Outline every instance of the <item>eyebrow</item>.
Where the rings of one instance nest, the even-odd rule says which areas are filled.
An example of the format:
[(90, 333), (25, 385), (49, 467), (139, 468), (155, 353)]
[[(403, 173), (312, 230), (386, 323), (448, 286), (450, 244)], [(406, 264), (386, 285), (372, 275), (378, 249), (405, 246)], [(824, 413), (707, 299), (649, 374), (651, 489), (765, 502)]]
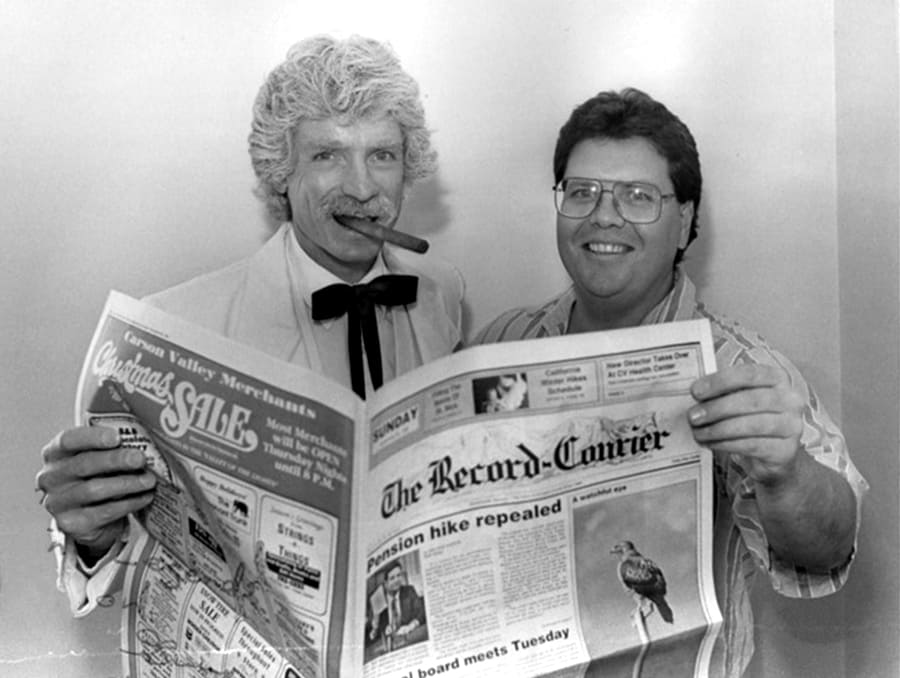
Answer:
[[(346, 143), (335, 138), (324, 139), (311, 141), (306, 141), (300, 144), (300, 147), (315, 151), (316, 150), (324, 150), (341, 149), (349, 147)], [(403, 148), (404, 140), (385, 139), (376, 139), (373, 143), (367, 144), (366, 150), (388, 149)]]
[[(639, 178), (617, 179), (612, 179), (592, 177), (588, 177), (580, 175), (563, 176), (562, 181), (580, 180), (597, 181), (610, 184), (615, 183), (619, 183), (632, 184), (636, 183), (641, 184), (649, 184), (655, 186), (662, 192), (668, 192), (661, 183), (652, 178)], [(674, 183), (670, 190), (675, 191)], [(672, 181), (667, 178), (670, 184)]]

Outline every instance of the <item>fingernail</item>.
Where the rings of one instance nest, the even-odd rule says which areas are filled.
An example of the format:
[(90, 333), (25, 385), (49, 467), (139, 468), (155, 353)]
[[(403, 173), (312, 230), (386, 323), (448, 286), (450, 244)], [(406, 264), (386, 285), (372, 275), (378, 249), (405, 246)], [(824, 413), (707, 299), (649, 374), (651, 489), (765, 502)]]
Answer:
[(119, 438), (117, 430), (108, 427), (104, 427), (104, 430), (102, 431), (101, 440), (104, 445), (108, 447), (116, 447), (119, 443)]
[(705, 394), (708, 389), (708, 384), (706, 379), (702, 378), (694, 382), (692, 387), (692, 391), (695, 396), (701, 396)]
[(688, 416), (691, 423), (699, 423), (703, 420), (706, 415), (706, 411), (702, 408), (693, 408), (688, 412)]

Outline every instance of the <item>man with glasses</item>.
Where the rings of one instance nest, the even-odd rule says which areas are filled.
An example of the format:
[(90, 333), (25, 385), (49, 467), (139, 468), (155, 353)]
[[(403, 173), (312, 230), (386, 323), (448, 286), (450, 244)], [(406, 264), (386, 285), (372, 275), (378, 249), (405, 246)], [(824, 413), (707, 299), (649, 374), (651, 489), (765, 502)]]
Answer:
[(695, 288), (680, 265), (686, 248), (695, 239), (702, 181), (696, 144), (688, 128), (662, 104), (636, 89), (602, 92), (576, 108), (560, 131), (554, 156), (558, 251), (573, 285), (560, 295), (535, 308), (509, 310), (487, 325), (476, 337), (475, 344), (551, 336), (701, 318), (710, 319), (719, 371), (698, 379), (690, 388), (696, 403), (687, 413), (696, 441), (713, 450), (717, 494), (714, 541), (714, 576), (724, 622), (714, 654), (711, 676), (741, 676), (753, 653), (753, 619), (748, 595), (754, 573), (764, 570), (775, 590), (788, 597), (817, 597), (837, 591), (846, 580), (854, 551), (860, 501), (868, 486), (850, 460), (842, 434), (794, 365), (753, 332), (705, 307), (695, 296)]

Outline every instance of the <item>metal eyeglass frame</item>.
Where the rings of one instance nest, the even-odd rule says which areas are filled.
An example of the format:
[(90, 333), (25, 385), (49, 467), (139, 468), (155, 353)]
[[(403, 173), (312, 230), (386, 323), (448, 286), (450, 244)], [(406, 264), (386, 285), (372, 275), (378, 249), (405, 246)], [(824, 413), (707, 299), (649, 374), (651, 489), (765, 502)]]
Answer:
[[(648, 182), (634, 181), (606, 181), (584, 177), (566, 177), (553, 187), (555, 208), (559, 215), (569, 218), (580, 219), (588, 217), (594, 212), (602, 200), (604, 193), (610, 193), (613, 198), (613, 205), (620, 217), (630, 223), (641, 224), (649, 224), (658, 221), (661, 215), (663, 203), (668, 199), (675, 197), (675, 193), (663, 194), (657, 185)], [(657, 205), (656, 215), (651, 219), (643, 219), (639, 220), (631, 219), (624, 214), (619, 199), (616, 194), (616, 190), (622, 186), (636, 186), (652, 188), (659, 198)], [(585, 214), (577, 215), (566, 214), (562, 209), (560, 195), (565, 193), (563, 186), (566, 182), (574, 180), (585, 182), (599, 186), (599, 191), (596, 200), (591, 207)], [(611, 189), (607, 187), (611, 184)]]

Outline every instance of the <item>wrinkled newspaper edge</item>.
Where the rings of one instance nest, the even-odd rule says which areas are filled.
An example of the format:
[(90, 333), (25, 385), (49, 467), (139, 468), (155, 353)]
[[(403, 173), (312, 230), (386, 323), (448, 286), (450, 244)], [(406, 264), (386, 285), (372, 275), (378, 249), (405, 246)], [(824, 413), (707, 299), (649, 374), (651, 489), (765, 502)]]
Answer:
[[(696, 321), (590, 335), (480, 347), (463, 351), (393, 381), (370, 399), (367, 421), (365, 405), (348, 391), (323, 378), (227, 340), (115, 292), (110, 295), (82, 371), (76, 406), (78, 419), (86, 424), (91, 417), (86, 394), (98, 387), (96, 355), (103, 321), (115, 316), (137, 331), (183, 348), (185, 352), (305, 396), (358, 422), (353, 449), (364, 449), (365, 463), (356, 464), (353, 478), (355, 521), (350, 549), (357, 562), (348, 570), (346, 619), (364, 619), (365, 582), (383, 563), (418, 549), (403, 547), (403, 539), (449, 519), (443, 516), (479, 513), (485, 521), (518, 520), (526, 513), (513, 505), (532, 506), (534, 518), (550, 517), (562, 495), (590, 497), (593, 491), (579, 488), (615, 486), (621, 468), (581, 486), (557, 478), (542, 494), (529, 490), (514, 494), (483, 491), (464, 500), (426, 508), (422, 500), (415, 518), (396, 502), (397, 465), (411, 478), (426, 468), (413, 462), (430, 439), (439, 440), (458, 429), (493, 431), (494, 442), (523, 423), (556, 412), (556, 426), (580, 409), (592, 410), (584, 390), (619, 394), (618, 414), (645, 411), (633, 404), (655, 399), (684, 400), (686, 379), (716, 369), (708, 322)], [(317, 676), (334, 674), (321, 659), (316, 665), (289, 651), (286, 638), (263, 635), (203, 583), (198, 573), (153, 541), (142, 537), (133, 546), (138, 567), (127, 567), (123, 614), (124, 662), (128, 676), (195, 675)], [(516, 675), (582, 675), (593, 658), (586, 650), (585, 618), (566, 627), (574, 639), (565, 653), (545, 651), (564, 631), (544, 626), (545, 632), (526, 638), (484, 644), (483, 648), (462, 645), (439, 639), (366, 659), (365, 676), (467, 675), (466, 665), (475, 676), (489, 665), (507, 667), (497, 647), (529, 658), (524, 664), (540, 672)], [(692, 632), (700, 638), (692, 674), (704, 676), (721, 618), (714, 596), (711, 571), (711, 474), (708, 451), (687, 448), (679, 458), (701, 458), (704, 477), (696, 538), (695, 603), (703, 624)], [(192, 511), (210, 523), (213, 541), (221, 545), (232, 581), (238, 568), (246, 579), (254, 564), (240, 561), (192, 474), (175, 454), (168, 461), (168, 471), (191, 499)], [(182, 587), (192, 591), (178, 598), (178, 611), (156, 629), (156, 620), (137, 621), (142, 600)], [(341, 668), (356, 675), (364, 658), (365, 630), (345, 626)], [(476, 404), (475, 384), (500, 386), (502, 377), (513, 383), (506, 394), (516, 391), (516, 377), (529, 382), (526, 398), (512, 394), (519, 406), (503, 405), (496, 394)], [(663, 382), (674, 375), (677, 388), (659, 389), (657, 376), (645, 377), (657, 357), (671, 356), (673, 347), (693, 347), (673, 361), (660, 360)], [(271, 615), (283, 614), (286, 606), (257, 582), (255, 593), (249, 597)], [(637, 628), (638, 641), (630, 650), (618, 652), (639, 668), (653, 642)], [(643, 462), (636, 476), (664, 476), (670, 462)], [(607, 369), (586, 386), (584, 378), (590, 364)], [(377, 510), (381, 512), (382, 527), (363, 521)], [(526, 652), (541, 645), (543, 663)], [(506, 461), (507, 468), (525, 468), (524, 461)], [(640, 615), (637, 607), (631, 622), (638, 628)], [(635, 418), (622, 415), (608, 426)], [(144, 431), (134, 439), (143, 447)], [(411, 423), (414, 410), (423, 418)], [(636, 356), (625, 366), (622, 356)], [(340, 612), (329, 610), (329, 617), (341, 617)], [(364, 497), (360, 485), (371, 489)], [(621, 379), (611, 373), (621, 368)], [(601, 424), (600, 436), (609, 434)]]

